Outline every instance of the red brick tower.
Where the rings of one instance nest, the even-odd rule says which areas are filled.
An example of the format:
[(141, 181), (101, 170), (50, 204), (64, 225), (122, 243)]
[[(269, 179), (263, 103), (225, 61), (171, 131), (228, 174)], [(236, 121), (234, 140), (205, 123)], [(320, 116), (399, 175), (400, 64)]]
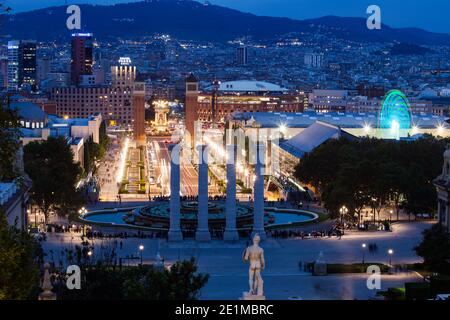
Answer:
[(190, 143), (191, 147), (194, 147), (194, 143), (195, 139), (194, 135), (195, 133), (195, 127), (194, 125), (198, 118), (197, 110), (198, 106), (198, 81), (195, 76), (191, 73), (186, 79), (186, 90), (185, 113), (185, 121), (186, 129), (189, 134), (185, 136), (190, 138)]
[(139, 145), (141, 144), (145, 144), (146, 133), (145, 132), (145, 84), (142, 82), (134, 82), (133, 99), (133, 103), (134, 133), (134, 137), (136, 141)]

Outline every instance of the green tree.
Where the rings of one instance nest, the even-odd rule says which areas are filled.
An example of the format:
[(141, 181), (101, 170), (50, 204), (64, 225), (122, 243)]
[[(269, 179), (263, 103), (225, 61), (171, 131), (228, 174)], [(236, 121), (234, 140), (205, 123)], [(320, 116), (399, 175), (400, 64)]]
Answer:
[(340, 206), (346, 205), (351, 214), (355, 213), (360, 216), (362, 209), (367, 206), (371, 207), (374, 213), (374, 218), (388, 204), (396, 208), (397, 216), (401, 205), (408, 212), (412, 214), (434, 211), (436, 195), (432, 181), (441, 171), (442, 155), (446, 143), (446, 139), (436, 139), (432, 137), (427, 137), (414, 141), (391, 141), (366, 138), (358, 140), (348, 140), (344, 139), (328, 141), (304, 156), (296, 168), (295, 177), (304, 183), (314, 186), (324, 202), (325, 207), (329, 210), (332, 216), (337, 216)]
[[(197, 267), (194, 258), (187, 260), (175, 263), (169, 270), (165, 270), (161, 272), (151, 268), (142, 275), (143, 272), (135, 269), (126, 271), (127, 276), (124, 285), (124, 298), (134, 300), (138, 299), (155, 300), (193, 300), (198, 298), (199, 291), (206, 283), (208, 279), (208, 275), (201, 274), (197, 274)], [(142, 281), (136, 281), (140, 279)]]
[(59, 299), (64, 300), (120, 300), (188, 300), (197, 299), (200, 290), (206, 283), (208, 279), (208, 275), (197, 273), (197, 266), (194, 259), (178, 262), (171, 266), (169, 270), (158, 271), (151, 266), (127, 267), (121, 270), (108, 263), (97, 263), (93, 265), (81, 264), (82, 274), (81, 290), (68, 290), (65, 284), (65, 279), (62, 275), (55, 285), (55, 290)]
[(336, 179), (337, 173), (340, 167), (341, 150), (344, 145), (348, 143), (348, 141), (344, 139), (340, 140), (334, 140), (334, 139), (325, 143), (318, 147), (312, 152), (305, 154), (295, 169), (295, 176), (301, 181), (314, 187), (318, 191), (319, 195), (327, 185), (331, 183)]
[(39, 281), (39, 270), (38, 263), (42, 256), (42, 251), (40, 246), (28, 233), (7, 224), (6, 218), (4, 213), (0, 211), (0, 300), (18, 300), (34, 298), (37, 297)]
[(15, 165), (14, 165), (17, 152), (20, 147), (20, 142), (19, 117), (15, 111), (7, 107), (8, 103), (0, 103), (0, 177), (0, 181), (8, 181), (17, 177), (18, 173)]
[(435, 224), (429, 229), (423, 231), (423, 240), (419, 245), (415, 247), (415, 253), (424, 259), (424, 263), (427, 268), (432, 271), (450, 274), (450, 264), (446, 261), (450, 260), (450, 237), (444, 226), (440, 224)]
[(31, 199), (42, 210), (47, 220), (49, 212), (52, 211), (63, 216), (70, 214), (70, 212), (78, 209), (82, 203), (81, 196), (76, 190), (76, 186), (81, 170), (79, 164), (74, 162), (72, 152), (64, 137), (58, 137), (56, 138), (50, 137), (46, 141), (34, 142), (27, 144), (24, 148), (24, 158), (25, 170), (33, 182), (31, 193)]

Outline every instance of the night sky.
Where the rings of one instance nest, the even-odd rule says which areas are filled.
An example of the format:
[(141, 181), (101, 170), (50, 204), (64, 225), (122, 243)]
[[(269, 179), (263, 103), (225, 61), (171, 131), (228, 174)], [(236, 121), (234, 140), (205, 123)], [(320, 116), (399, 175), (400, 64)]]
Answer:
[[(366, 9), (368, 5), (375, 4), (380, 5), (382, 12), (382, 22), (394, 27), (419, 27), (430, 31), (450, 33), (450, 24), (447, 19), (450, 13), (450, 0), (444, 0), (332, 0), (210, 0), (211, 3), (233, 8), (241, 11), (254, 13), (259, 15), (280, 16), (301, 19), (314, 18), (326, 15), (349, 16), (353, 16), (366, 17)], [(4, 0), (2, 1), (13, 8), (15, 12), (24, 11), (55, 5), (64, 5), (66, 0)], [(68, 5), (69, 4), (89, 3), (94, 4), (108, 4), (124, 2), (131, 2), (134, 0), (81, 0), (75, 1), (67, 0)]]

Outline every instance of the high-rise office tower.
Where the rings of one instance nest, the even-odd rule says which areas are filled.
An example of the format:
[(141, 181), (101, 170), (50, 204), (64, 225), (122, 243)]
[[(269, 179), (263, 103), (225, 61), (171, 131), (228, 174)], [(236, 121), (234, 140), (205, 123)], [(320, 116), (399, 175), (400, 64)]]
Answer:
[(24, 85), (22, 84), (27, 84), (31, 86), (31, 88), (35, 89), (37, 80), (37, 72), (36, 49), (36, 41), (21, 41), (19, 51), (19, 86)]
[(92, 75), (93, 57), (93, 33), (72, 33), (71, 50), (71, 83), (74, 85), (78, 85), (80, 81), (80, 76), (87, 75)]
[(0, 56), (0, 88), (6, 88), (8, 84), (8, 60), (7, 56)]
[(29, 84), (34, 90), (36, 83), (36, 41), (8, 41), (8, 85), (7, 87), (9, 91), (14, 91), (19, 89), (24, 84)]
[(13, 91), (18, 90), (19, 86), (19, 55), (20, 41), (9, 41), (8, 44), (8, 83), (7, 87), (8, 91)]
[(247, 65), (248, 63), (248, 48), (245, 46), (241, 46), (243, 47), (238, 47), (236, 53), (236, 61), (238, 65)]
[(48, 78), (52, 70), (52, 63), (53, 61), (51, 57), (43, 57), (37, 60), (37, 82), (40, 86), (40, 82)]

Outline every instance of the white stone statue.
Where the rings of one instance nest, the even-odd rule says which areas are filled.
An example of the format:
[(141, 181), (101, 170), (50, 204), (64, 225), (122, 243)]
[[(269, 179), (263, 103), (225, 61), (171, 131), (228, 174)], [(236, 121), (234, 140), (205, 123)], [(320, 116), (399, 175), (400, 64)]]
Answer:
[(249, 284), (250, 290), (247, 295), (263, 296), (263, 281), (261, 275), (261, 271), (265, 269), (264, 250), (259, 246), (260, 240), (260, 236), (256, 233), (253, 238), (253, 245), (246, 248), (244, 255), (244, 261), (249, 261)]

